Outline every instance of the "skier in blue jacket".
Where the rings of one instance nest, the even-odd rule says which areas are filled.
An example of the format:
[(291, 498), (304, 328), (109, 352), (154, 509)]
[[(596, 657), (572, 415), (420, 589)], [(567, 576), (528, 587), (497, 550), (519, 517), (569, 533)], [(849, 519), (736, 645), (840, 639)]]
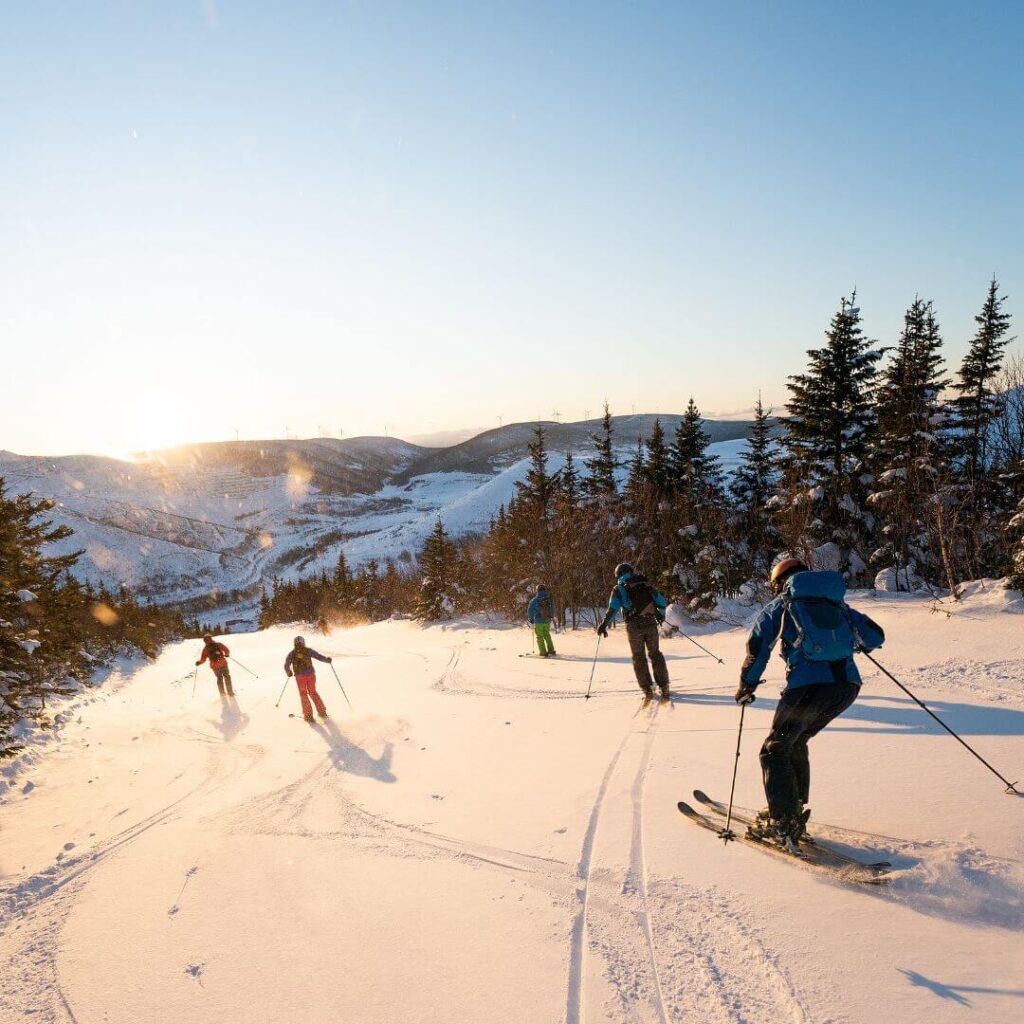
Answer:
[(872, 619), (845, 604), (845, 582), (838, 572), (811, 572), (799, 559), (791, 558), (779, 562), (772, 571), (771, 584), (778, 596), (763, 609), (749, 636), (736, 702), (743, 704), (751, 703), (776, 642), (782, 641), (781, 655), (786, 663), (786, 688), (781, 695), (769, 733), (759, 753), (768, 808), (760, 814), (753, 832), (763, 838), (769, 838), (795, 851), (810, 813), (807, 807), (810, 785), (808, 741), (853, 704), (862, 682), (853, 656), (856, 650), (872, 651), (884, 644), (884, 632)]
[(541, 657), (550, 657), (556, 654), (551, 636), (551, 623), (553, 616), (553, 604), (551, 596), (542, 583), (537, 589), (535, 596), (529, 603), (527, 610), (528, 622), (533, 626), (537, 641), (538, 652)]
[(611, 592), (606, 615), (596, 631), (603, 637), (607, 637), (609, 627), (620, 612), (626, 623), (627, 637), (631, 651), (634, 673), (645, 698), (650, 701), (654, 695), (654, 684), (658, 686), (662, 702), (670, 700), (668, 668), (659, 645), (659, 626), (664, 620), (667, 601), (643, 576), (635, 572), (629, 563), (620, 563), (615, 569), (616, 583)]

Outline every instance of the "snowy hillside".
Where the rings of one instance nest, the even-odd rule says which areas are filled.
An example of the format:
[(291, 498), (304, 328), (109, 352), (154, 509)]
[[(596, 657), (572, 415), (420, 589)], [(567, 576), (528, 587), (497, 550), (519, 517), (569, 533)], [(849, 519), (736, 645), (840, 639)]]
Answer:
[[(515, 494), (515, 482), (526, 478), (525, 445), (530, 425), (511, 425), (441, 454), (391, 438), (324, 439), (296, 442), (238, 442), (195, 446), (149, 455), (137, 463), (93, 456), (25, 457), (0, 451), (0, 473), (13, 493), (31, 492), (54, 500), (53, 521), (72, 527), (76, 536), (56, 546), (58, 551), (85, 550), (78, 575), (115, 590), (122, 582), (157, 600), (185, 601), (212, 593), (243, 592), (233, 614), (250, 621), (261, 580), (294, 578), (334, 567), (342, 547), (353, 567), (375, 559), (409, 559), (417, 553), (438, 515), (455, 537), (485, 530), (492, 515)], [(708, 423), (709, 432), (733, 438), (713, 445), (727, 467), (735, 465), (747, 428), (746, 423)], [(552, 467), (561, 465), (565, 451), (555, 442), (585, 439), (594, 426), (589, 424), (552, 424)], [(624, 462), (632, 452), (626, 442), (654, 418), (637, 416), (617, 420)], [(586, 444), (574, 448), (578, 458), (588, 457)]]
[[(742, 844), (724, 845), (682, 818), (675, 805), (696, 787), (727, 797), (739, 711), (732, 700), (745, 635), (738, 628), (705, 633), (700, 639), (727, 660), (723, 668), (681, 638), (666, 643), (676, 700), (640, 713), (624, 635), (617, 629), (601, 647), (592, 701), (582, 701), (595, 644), (590, 632), (556, 636), (561, 661), (524, 660), (531, 643), (524, 629), (477, 622), (430, 628), (394, 621), (309, 640), (333, 656), (355, 710), (350, 712), (329, 669), (318, 674), (332, 718), (312, 727), (299, 720), (293, 683), (276, 709), (292, 628), (235, 636), (232, 651), (261, 678), (234, 667), (238, 702), (220, 702), (205, 666), (191, 695), (196, 643), (171, 647), (156, 661), (73, 706), (58, 739), (3, 770), (0, 848), (0, 1020), (121, 1023), (388, 1024), (593, 1024), (597, 1022), (875, 1024), (907, 1020), (1007, 1024), (1020, 1020), (1024, 955), (1024, 807), (885, 678), (868, 671), (859, 703), (812, 743), (814, 832), (850, 853), (893, 861), (890, 882), (876, 887), (838, 879)], [(1024, 778), (1024, 634), (1020, 604), (990, 585), (942, 615), (916, 596), (854, 596), (889, 633), (882, 660), (1011, 778)], [(782, 664), (774, 658), (762, 695), (748, 712), (736, 799), (748, 807), (761, 806), (757, 750), (770, 720)]]

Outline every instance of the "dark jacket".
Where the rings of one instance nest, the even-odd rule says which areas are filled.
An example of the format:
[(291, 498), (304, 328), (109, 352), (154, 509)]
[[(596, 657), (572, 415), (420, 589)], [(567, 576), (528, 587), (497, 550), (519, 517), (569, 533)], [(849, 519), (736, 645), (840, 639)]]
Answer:
[(310, 647), (306, 646), (301, 648), (293, 648), (289, 653), (284, 664), (285, 671), (287, 676), (292, 676), (294, 667), (295, 674), (302, 675), (315, 672), (312, 665), (313, 659), (326, 663), (330, 662), (330, 658), (322, 655)]

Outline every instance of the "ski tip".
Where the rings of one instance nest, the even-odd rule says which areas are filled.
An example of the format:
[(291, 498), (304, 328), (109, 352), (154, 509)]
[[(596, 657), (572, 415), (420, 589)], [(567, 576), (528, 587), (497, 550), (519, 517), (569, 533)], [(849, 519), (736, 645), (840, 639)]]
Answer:
[(707, 794), (703, 791), (699, 789), (694, 789), (693, 794), (694, 798), (700, 802), (710, 802), (710, 799)]

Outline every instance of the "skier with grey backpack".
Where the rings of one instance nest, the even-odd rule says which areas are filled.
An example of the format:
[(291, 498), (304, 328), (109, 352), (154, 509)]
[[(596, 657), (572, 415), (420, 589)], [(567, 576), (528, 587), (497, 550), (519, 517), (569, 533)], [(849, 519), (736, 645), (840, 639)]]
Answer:
[(855, 702), (862, 682), (853, 657), (856, 651), (870, 652), (883, 644), (885, 637), (880, 625), (845, 603), (845, 581), (838, 572), (810, 571), (798, 558), (780, 560), (771, 573), (771, 585), (778, 596), (763, 609), (748, 638), (747, 653), (735, 699), (741, 705), (752, 703), (774, 645), (781, 639), (781, 654), (786, 664), (786, 687), (780, 698), (770, 731), (759, 753), (768, 808), (760, 813), (750, 830), (751, 837), (779, 845), (796, 854), (809, 817), (810, 771), (808, 741)]

